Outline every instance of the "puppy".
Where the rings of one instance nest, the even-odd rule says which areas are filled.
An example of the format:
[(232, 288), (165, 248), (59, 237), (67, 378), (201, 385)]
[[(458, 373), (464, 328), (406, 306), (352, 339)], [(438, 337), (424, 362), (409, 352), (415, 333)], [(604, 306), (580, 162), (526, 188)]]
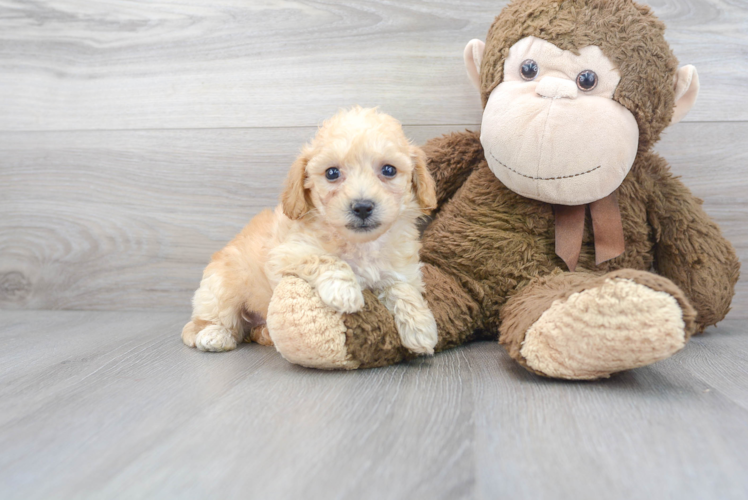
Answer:
[(374, 109), (355, 108), (339, 113), (324, 123), (291, 168), (280, 204), (274, 211), (266, 210), (257, 215), (226, 247), (214, 255), (194, 296), (192, 318), (182, 331), (184, 344), (206, 351), (225, 351), (233, 349), (243, 340), (272, 345), (265, 321), (273, 290), (283, 275), (295, 275), (310, 283), (326, 305), (341, 313), (354, 313), (364, 306), (363, 289), (374, 289), (394, 317), (403, 345), (415, 353), (432, 354), (437, 340), (436, 322), (422, 295), (423, 289), (418, 252), (420, 248), (417, 220), (436, 206), (435, 185), (426, 167), (424, 151), (411, 145), (395, 119)]

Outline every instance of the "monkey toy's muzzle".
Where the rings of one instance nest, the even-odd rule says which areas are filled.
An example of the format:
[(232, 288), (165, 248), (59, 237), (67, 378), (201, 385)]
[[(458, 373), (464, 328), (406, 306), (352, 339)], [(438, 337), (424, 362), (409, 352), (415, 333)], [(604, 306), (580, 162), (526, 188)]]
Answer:
[(489, 166), (502, 183), (522, 196), (549, 203), (565, 205), (581, 205), (601, 199), (612, 193), (621, 183), (632, 166), (637, 152), (639, 131), (635, 118), (628, 110), (611, 98), (579, 93), (574, 82), (564, 78), (546, 77), (535, 83), (508, 81), (502, 83), (493, 90), (484, 110), (481, 133), (481, 140)]

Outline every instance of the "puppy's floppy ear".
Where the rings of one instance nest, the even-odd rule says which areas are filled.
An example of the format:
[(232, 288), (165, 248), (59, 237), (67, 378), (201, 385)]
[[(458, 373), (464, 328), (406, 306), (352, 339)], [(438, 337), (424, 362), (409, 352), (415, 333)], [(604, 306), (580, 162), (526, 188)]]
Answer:
[(313, 208), (304, 186), (306, 178), (306, 169), (310, 156), (307, 151), (303, 151), (302, 153), (293, 163), (286, 180), (285, 189), (281, 197), (282, 208), (285, 215), (291, 219), (296, 220), (304, 216), (307, 212)]
[(414, 166), (412, 183), (416, 198), (421, 208), (423, 213), (427, 215), (436, 208), (437, 201), (436, 196), (435, 183), (427, 167), (426, 159), (426, 155), (423, 150), (415, 146), (410, 146), (411, 157), (414, 162)]

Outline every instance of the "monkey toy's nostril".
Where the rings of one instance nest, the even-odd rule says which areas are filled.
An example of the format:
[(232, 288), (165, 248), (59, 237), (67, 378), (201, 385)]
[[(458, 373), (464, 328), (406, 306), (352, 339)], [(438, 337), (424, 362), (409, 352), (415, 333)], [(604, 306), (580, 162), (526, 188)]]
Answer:
[(372, 201), (368, 200), (357, 200), (352, 203), (351, 209), (356, 216), (362, 220), (364, 220), (371, 216), (374, 209), (375, 205)]

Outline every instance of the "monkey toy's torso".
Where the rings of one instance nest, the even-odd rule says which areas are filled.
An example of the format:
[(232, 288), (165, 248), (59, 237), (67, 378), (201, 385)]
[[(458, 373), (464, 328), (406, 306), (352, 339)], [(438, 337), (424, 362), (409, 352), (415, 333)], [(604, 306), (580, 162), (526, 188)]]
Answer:
[[(479, 292), (487, 327), (498, 326), (499, 310), (513, 292), (537, 276), (550, 273), (556, 269), (566, 270), (566, 265), (555, 253), (554, 211), (552, 205), (518, 195), (503, 185), (489, 168), (485, 160), (480, 158), (474, 165), (464, 167), (471, 172), (463, 184), (435, 217), (424, 234), (421, 260), (448, 272)], [(644, 186), (651, 186), (652, 182), (641, 182), (648, 175), (638, 160), (617, 192), (623, 223), (626, 246), (625, 254), (596, 267), (592, 225), (587, 214), (581, 254), (577, 270), (599, 274), (622, 268), (649, 270), (653, 263), (653, 231), (647, 220), (647, 203), (652, 193), (644, 191)], [(460, 134), (466, 143), (473, 143), (471, 148), (480, 148), (478, 133)], [(434, 139), (426, 151), (438, 148), (439, 139)], [(449, 138), (453, 149), (457, 133)], [(440, 169), (432, 157), (431, 169)], [(646, 155), (646, 159), (655, 159), (654, 155)]]

